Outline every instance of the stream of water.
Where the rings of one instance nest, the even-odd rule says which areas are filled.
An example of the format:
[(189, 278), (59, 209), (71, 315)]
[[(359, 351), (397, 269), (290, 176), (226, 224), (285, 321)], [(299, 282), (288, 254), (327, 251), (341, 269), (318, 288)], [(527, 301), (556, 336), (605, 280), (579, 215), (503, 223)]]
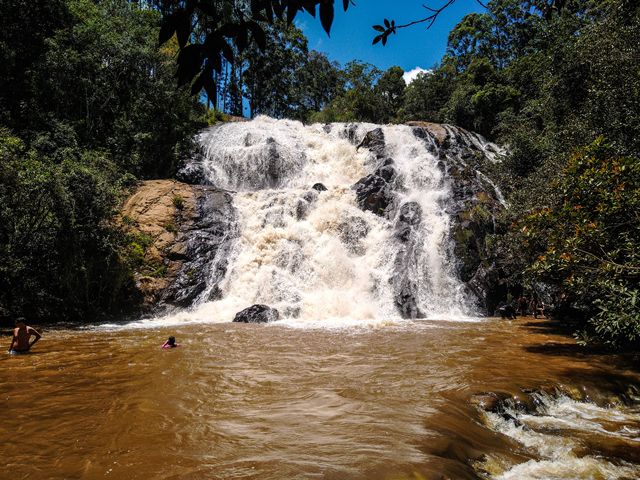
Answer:
[[(485, 320), (478, 322), (418, 321), (396, 326), (338, 329), (301, 329), (278, 325), (208, 324), (161, 328), (132, 329), (48, 330), (31, 354), (20, 356), (0, 355), (0, 403), (4, 415), (0, 427), (0, 453), (5, 464), (0, 478), (31, 479), (281, 479), (475, 479), (479, 478), (632, 479), (640, 477), (640, 410), (620, 402), (620, 394), (640, 380), (627, 359), (610, 355), (584, 356), (570, 339), (547, 332), (547, 323), (529, 318), (512, 322)], [(484, 391), (523, 398), (522, 388), (563, 387), (566, 394), (548, 396), (538, 411), (501, 416), (476, 407), (472, 397)], [(169, 351), (159, 348), (168, 335), (175, 335), (181, 347)]]

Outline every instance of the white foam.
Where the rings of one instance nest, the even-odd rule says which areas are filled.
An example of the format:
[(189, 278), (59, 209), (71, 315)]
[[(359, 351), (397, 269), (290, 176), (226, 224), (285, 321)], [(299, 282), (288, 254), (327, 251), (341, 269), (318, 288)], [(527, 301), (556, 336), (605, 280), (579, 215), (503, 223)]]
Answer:
[[(516, 440), (535, 454), (541, 456), (540, 460), (531, 460), (512, 467), (494, 478), (505, 480), (525, 478), (538, 479), (572, 478), (597, 479), (637, 478), (640, 473), (640, 466), (621, 461), (613, 462), (605, 458), (592, 456), (580, 456), (581, 437), (597, 438), (606, 443), (608, 438), (617, 438), (631, 445), (640, 444), (636, 427), (640, 421), (640, 411), (636, 408), (623, 407), (611, 408), (604, 408), (588, 402), (580, 402), (563, 395), (556, 398), (547, 395), (537, 394), (538, 407), (536, 414), (526, 414), (507, 408), (507, 413), (518, 420), (521, 424), (491, 412), (486, 413), (487, 424), (493, 429)], [(574, 432), (583, 432), (580, 436)]]
[[(258, 303), (279, 309), (282, 325), (313, 328), (321, 325), (329, 328), (396, 325), (403, 322), (396, 307), (391, 283), (396, 253), (401, 246), (393, 234), (395, 219), (385, 219), (357, 207), (353, 185), (377, 166), (378, 161), (365, 149), (357, 149), (356, 144), (377, 125), (366, 124), (305, 125), (299, 122), (259, 117), (251, 122), (228, 123), (207, 130), (198, 137), (206, 154), (204, 165), (209, 179), (218, 187), (235, 190), (234, 205), (237, 211), (240, 235), (230, 256), (226, 276), (218, 286), (222, 294), (222, 300), (206, 301), (212, 283), (192, 308), (155, 318), (133, 322), (130, 327), (166, 326), (190, 323), (230, 322), (238, 311)], [(407, 126), (384, 126), (387, 154), (394, 159), (401, 202), (417, 202), (423, 210), (423, 220), (419, 228), (419, 241), (408, 274), (418, 288), (417, 305), (427, 319), (477, 321), (453, 272), (448, 237), (450, 219), (443, 207), (452, 192), (437, 160)], [(311, 185), (322, 182), (328, 190), (309, 194)], [(349, 232), (354, 228), (363, 232), (362, 238), (354, 238)], [(306, 209), (306, 214), (300, 217), (300, 208)]]

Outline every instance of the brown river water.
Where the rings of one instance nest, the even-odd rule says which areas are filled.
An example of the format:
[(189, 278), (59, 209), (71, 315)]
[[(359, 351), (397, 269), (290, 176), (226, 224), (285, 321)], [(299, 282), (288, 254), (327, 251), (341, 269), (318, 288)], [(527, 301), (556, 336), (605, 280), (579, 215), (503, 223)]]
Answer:
[[(404, 325), (361, 329), (298, 329), (276, 325), (210, 324), (141, 329), (48, 329), (30, 355), (0, 355), (0, 453), (4, 463), (0, 478), (25, 479), (339, 479), (612, 478), (640, 478), (640, 409), (625, 392), (639, 383), (637, 357), (582, 353), (570, 338), (554, 333), (547, 322), (528, 318), (509, 321), (490, 319), (477, 322), (408, 322)], [(478, 408), (478, 394), (491, 391), (502, 397), (525, 398), (522, 389), (558, 388), (553, 395), (529, 394), (542, 408), (535, 412), (498, 415)], [(181, 347), (166, 351), (159, 347), (173, 333)]]

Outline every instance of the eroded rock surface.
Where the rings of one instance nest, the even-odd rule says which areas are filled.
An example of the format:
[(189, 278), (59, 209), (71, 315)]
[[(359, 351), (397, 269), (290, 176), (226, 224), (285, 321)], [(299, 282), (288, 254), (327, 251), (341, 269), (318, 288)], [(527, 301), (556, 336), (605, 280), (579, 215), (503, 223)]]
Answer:
[[(143, 181), (123, 205), (120, 218), (122, 226), (130, 238), (130, 251), (135, 268), (136, 285), (143, 297), (143, 310), (149, 310), (155, 307), (184, 306), (190, 305), (199, 295), (206, 294), (215, 297), (217, 282), (210, 282), (211, 286), (207, 293), (207, 278), (222, 278), (226, 269), (229, 250), (237, 234), (235, 223), (235, 213), (230, 194), (208, 186), (190, 185), (172, 180)], [(220, 261), (212, 261), (216, 256)]]
[[(504, 153), (499, 147), (487, 142), (479, 135), (454, 126), (424, 122), (409, 122), (415, 136), (423, 141), (426, 149), (438, 159), (438, 166), (444, 173), (452, 194), (446, 201), (444, 207), (452, 220), (449, 235), (452, 247), (449, 253), (451, 262), (455, 265), (456, 275), (463, 283), (468, 295), (474, 298), (479, 311), (489, 315), (495, 308), (504, 291), (500, 275), (489, 257), (487, 242), (490, 235), (495, 233), (495, 217), (505, 206), (502, 196), (490, 179), (492, 168), (501, 158)], [(354, 186), (357, 202), (361, 209), (370, 211), (394, 222), (394, 235), (401, 245), (394, 262), (394, 272), (391, 278), (396, 305), (404, 318), (415, 318), (421, 315), (416, 300), (417, 286), (409, 273), (416, 260), (416, 249), (421, 247), (415, 230), (422, 220), (419, 204), (411, 202), (400, 206), (398, 193), (403, 186), (398, 183), (393, 159), (388, 158), (383, 129), (377, 128), (366, 133), (358, 148), (368, 148), (378, 163), (374, 171), (357, 182)]]

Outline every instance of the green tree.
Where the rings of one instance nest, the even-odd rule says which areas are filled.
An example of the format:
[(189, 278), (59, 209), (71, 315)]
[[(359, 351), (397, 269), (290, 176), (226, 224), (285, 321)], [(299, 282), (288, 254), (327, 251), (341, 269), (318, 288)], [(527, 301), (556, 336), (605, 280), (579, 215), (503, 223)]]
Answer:
[(529, 249), (530, 255), (537, 255), (528, 268), (528, 274), (543, 281), (560, 286), (568, 302), (574, 302), (594, 313), (590, 323), (602, 340), (613, 345), (619, 345), (631, 342), (640, 347), (640, 303), (627, 301), (640, 295), (640, 172), (640, 162), (638, 158), (618, 156), (613, 148), (599, 138), (591, 146), (579, 150), (570, 157), (561, 175), (554, 183), (554, 189), (559, 193), (549, 205), (535, 210), (520, 220), (519, 226), (522, 236), (522, 245)]
[(339, 69), (339, 65), (335, 62), (331, 62), (324, 54), (316, 51), (311, 51), (304, 62), (298, 66), (296, 74), (296, 83), (298, 87), (299, 100), (301, 105), (299, 114), (300, 118), (304, 119), (308, 118), (311, 112), (319, 112), (342, 92), (344, 87), (344, 80)]
[(390, 68), (381, 75), (374, 88), (373, 92), (376, 97), (379, 109), (376, 113), (376, 122), (383, 123), (388, 123), (397, 119), (397, 115), (404, 102), (404, 95), (406, 83), (403, 77), (404, 71), (398, 65)]
[(246, 65), (243, 74), (245, 94), (249, 101), (251, 115), (265, 114), (277, 118), (296, 116), (302, 102), (300, 89), (298, 87), (298, 75), (300, 66), (304, 64), (308, 54), (307, 39), (298, 28), (292, 25), (287, 25), (283, 22), (279, 22), (272, 25), (264, 25), (266, 35), (269, 40), (263, 51), (254, 44), (247, 48), (240, 57)]

